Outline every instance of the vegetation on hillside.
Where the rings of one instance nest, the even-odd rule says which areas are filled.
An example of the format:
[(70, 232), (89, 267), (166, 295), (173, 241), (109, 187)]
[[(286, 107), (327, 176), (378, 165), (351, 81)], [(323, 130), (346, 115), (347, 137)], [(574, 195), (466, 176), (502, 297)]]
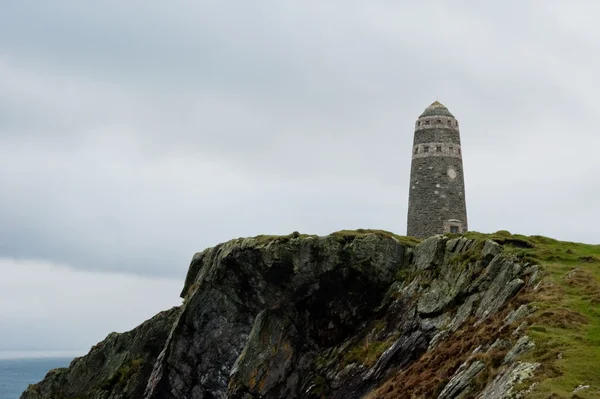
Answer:
[[(412, 247), (418, 244), (422, 240), (412, 237), (401, 236), (385, 230), (365, 229), (359, 229), (355, 230), (342, 230), (331, 233), (331, 236), (335, 237), (341, 240), (351, 240), (351, 239), (369, 234), (374, 234), (383, 237), (392, 237), (406, 245)], [(272, 242), (283, 243), (296, 238), (318, 237), (317, 235), (303, 234), (298, 232), (294, 232), (287, 235), (259, 235), (253, 238), (261, 244), (267, 245)]]
[[(538, 309), (526, 333), (536, 342), (536, 349), (525, 356), (523, 360), (541, 361), (542, 365), (536, 374), (536, 388), (525, 397), (537, 399), (556, 398), (575, 398), (588, 399), (600, 397), (600, 301), (600, 245), (596, 245), (559, 241), (554, 239), (538, 236), (513, 235), (506, 231), (500, 231), (490, 235), (470, 232), (464, 235), (471, 238), (487, 238), (503, 244), (506, 252), (512, 253), (526, 261), (541, 265), (544, 273), (538, 290), (528, 298)], [(580, 385), (590, 387), (574, 392)]]

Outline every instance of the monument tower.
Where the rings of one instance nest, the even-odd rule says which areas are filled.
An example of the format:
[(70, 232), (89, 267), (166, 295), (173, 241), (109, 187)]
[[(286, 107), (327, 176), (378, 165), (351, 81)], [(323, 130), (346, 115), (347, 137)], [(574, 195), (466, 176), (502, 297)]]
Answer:
[(462, 233), (468, 230), (461, 145), (458, 122), (445, 106), (436, 100), (420, 115), (415, 124), (410, 180), (407, 228), (407, 235), (422, 238), (444, 233)]

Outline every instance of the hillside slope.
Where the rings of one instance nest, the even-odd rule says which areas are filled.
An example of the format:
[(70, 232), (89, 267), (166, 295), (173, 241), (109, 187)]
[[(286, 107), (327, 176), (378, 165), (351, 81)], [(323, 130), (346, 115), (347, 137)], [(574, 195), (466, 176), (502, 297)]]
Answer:
[(504, 230), (491, 235), (484, 235), (476, 233), (467, 233), (467, 237), (478, 239), (487, 238), (504, 244), (505, 252), (516, 256), (524, 261), (538, 264), (543, 272), (543, 278), (538, 284), (535, 290), (524, 297), (537, 310), (532, 316), (527, 327), (527, 333), (536, 343), (536, 348), (522, 358), (542, 362), (542, 367), (536, 372), (534, 389), (525, 397), (538, 399), (547, 398), (600, 398), (600, 315), (600, 245), (594, 245), (560, 241), (540, 236), (532, 236), (512, 235)]
[(600, 301), (599, 268), (600, 247), (555, 241), (547, 238), (515, 236), (503, 231), (492, 235), (436, 236), (420, 242), (382, 231), (342, 231), (325, 237), (294, 234), (282, 237), (265, 236), (232, 240), (193, 256), (182, 293), (185, 303), (124, 334), (111, 334), (87, 355), (73, 361), (69, 368), (50, 371), (44, 380), (26, 389), (22, 399), (78, 398), (99, 399), (142, 398), (435, 398), (510, 398), (519, 392), (527, 397), (599, 398), (600, 383), (598, 374), (600, 317), (596, 305)]

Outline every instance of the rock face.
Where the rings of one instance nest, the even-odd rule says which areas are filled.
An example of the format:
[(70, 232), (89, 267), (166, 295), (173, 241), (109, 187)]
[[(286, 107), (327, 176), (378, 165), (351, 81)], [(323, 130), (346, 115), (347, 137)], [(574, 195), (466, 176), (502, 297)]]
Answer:
[[(74, 360), (69, 368), (50, 371), (43, 381), (28, 388), (21, 399), (87, 398), (96, 399), (320, 398), (388, 397), (394, 391), (385, 387), (395, 376), (409, 371), (430, 353), (441, 349), (465, 328), (482, 328), (498, 319), (498, 331), (482, 338), (478, 348), (465, 347), (461, 359), (452, 359), (446, 376), (428, 388), (406, 392), (407, 397), (473, 397), (487, 389), (499, 398), (512, 393), (516, 381), (520, 382), (534, 371), (531, 367), (525, 372), (515, 359), (533, 345), (528, 339), (510, 335), (508, 320), (522, 322), (529, 312), (519, 311), (520, 318), (507, 317), (509, 311), (519, 308), (510, 301), (524, 289), (536, 267), (525, 267), (501, 253), (501, 248), (495, 244), (461, 238), (431, 237), (415, 248), (386, 233), (347, 233), (320, 237), (303, 237), (296, 235), (274, 238), (263, 237), (233, 240), (193, 256), (182, 293), (185, 302), (181, 307), (160, 314), (130, 332), (110, 335), (87, 355)], [(473, 356), (485, 351), (507, 359), (499, 368)], [(489, 387), (477, 380), (478, 376), (498, 368), (498, 376)], [(507, 344), (493, 346), (500, 339)]]
[(51, 370), (40, 384), (31, 385), (22, 395), (21, 399), (71, 398), (116, 399), (137, 398), (142, 397), (145, 386), (157, 358), (179, 311), (178, 307), (160, 313), (131, 331), (122, 334), (110, 333), (105, 340), (93, 347), (87, 355), (72, 361), (69, 367)]

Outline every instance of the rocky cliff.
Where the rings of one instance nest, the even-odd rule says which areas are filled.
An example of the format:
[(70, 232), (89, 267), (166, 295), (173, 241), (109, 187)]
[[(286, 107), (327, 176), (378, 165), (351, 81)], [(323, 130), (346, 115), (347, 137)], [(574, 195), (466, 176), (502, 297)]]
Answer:
[(434, 236), (418, 244), (382, 231), (339, 232), (325, 237), (298, 235), (237, 239), (206, 250), (193, 257), (182, 293), (183, 305), (157, 315), (130, 332), (110, 335), (85, 356), (75, 359), (68, 368), (50, 371), (43, 381), (27, 388), (21, 399), (79, 398), (98, 399), (143, 398), (147, 399), (270, 398), (507, 398), (528, 386), (526, 382), (535, 372), (540, 363), (520, 361), (520, 355), (532, 349), (535, 343), (525, 334), (524, 321), (535, 309), (527, 304), (527, 294), (535, 290), (538, 267), (503, 251), (502, 245), (492, 240)]

